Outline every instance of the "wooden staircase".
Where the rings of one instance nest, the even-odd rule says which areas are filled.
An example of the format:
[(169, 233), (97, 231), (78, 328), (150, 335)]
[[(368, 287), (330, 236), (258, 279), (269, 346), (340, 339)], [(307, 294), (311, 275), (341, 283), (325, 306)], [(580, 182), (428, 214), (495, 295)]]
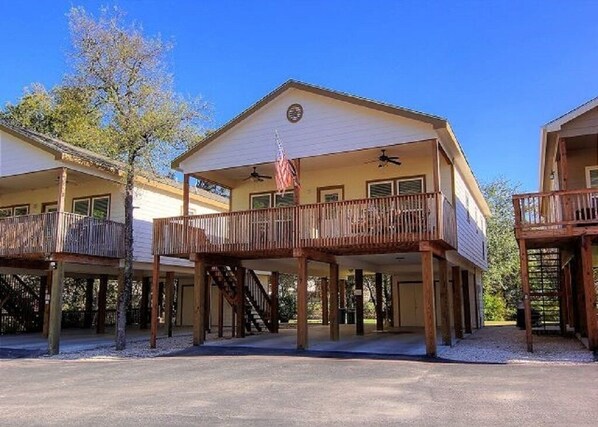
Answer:
[(41, 303), (39, 293), (40, 286), (38, 277), (36, 283), (30, 283), (34, 276), (27, 276), (27, 278), (16, 275), (0, 275), (0, 334), (23, 332), (30, 332), (41, 331), (43, 323)]
[(541, 249), (528, 249), (528, 270), (530, 290), (530, 299), (532, 310), (532, 322), (534, 331), (539, 332), (558, 332), (559, 330), (561, 312), (560, 308), (561, 294), (561, 258), (559, 249), (555, 248), (545, 248)]
[[(271, 316), (271, 301), (270, 297), (254, 271), (248, 269), (245, 276), (244, 293), (245, 328), (250, 333), (254, 327), (258, 332), (266, 330), (273, 332), (274, 328)], [(238, 285), (236, 276), (234, 270), (227, 266), (213, 266), (208, 269), (208, 273), (220, 290), (222, 291), (227, 302), (233, 306), (237, 306)]]

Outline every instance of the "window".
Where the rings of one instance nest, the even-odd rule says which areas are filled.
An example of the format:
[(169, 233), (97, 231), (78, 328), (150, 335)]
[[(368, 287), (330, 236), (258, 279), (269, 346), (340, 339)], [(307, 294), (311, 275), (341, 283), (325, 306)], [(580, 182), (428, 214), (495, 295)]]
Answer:
[(468, 195), (467, 194), (465, 199), (466, 201), (466, 207), (465, 205), (467, 217), (467, 222), (469, 223), (471, 222), (470, 209), (470, 200)]
[(373, 198), (386, 197), (394, 195), (394, 188), (393, 181), (383, 181), (379, 182), (368, 183), (368, 197)]
[(254, 194), (250, 196), (251, 205), (251, 209), (263, 209), (271, 207), (272, 197), (272, 193), (265, 193), (263, 194)]
[(80, 215), (91, 216), (98, 219), (108, 219), (110, 212), (110, 196), (97, 196), (95, 197), (90, 197), (77, 199), (73, 199), (73, 212)]
[(19, 216), (28, 215), (29, 213), (29, 205), (25, 205), (23, 206), (15, 206), (13, 211), (13, 215), (15, 216)]
[(414, 194), (418, 194), (423, 193), (423, 178), (417, 178), (415, 179), (401, 179), (397, 180), (397, 189), (399, 195)]
[(43, 211), (43, 213), (50, 213), (57, 212), (58, 210), (58, 205), (55, 203), (47, 203), (49, 204), (44, 204), (42, 209)]
[(0, 208), (0, 218), (3, 218), (15, 216), (19, 216), (28, 215), (29, 211), (29, 205), (19, 205), (21, 206), (16, 206), (6, 207)]
[(284, 194), (285, 195), (275, 194), (275, 207), (281, 207), (292, 206), (295, 204), (294, 197), (294, 192), (290, 191), (289, 191)]
[(586, 182), (587, 188), (598, 188), (598, 166), (589, 166), (591, 167), (586, 167)]
[(5, 208), (0, 208), (0, 218), (2, 218), (11, 217), (13, 214), (13, 209), (12, 207), (9, 207)]
[(294, 193), (291, 189), (290, 191), (286, 191), (284, 195), (279, 194), (271, 192), (266, 193), (254, 194), (250, 195), (250, 203), (251, 209), (263, 209), (273, 207), (284, 207), (291, 206), (295, 205), (294, 197)]

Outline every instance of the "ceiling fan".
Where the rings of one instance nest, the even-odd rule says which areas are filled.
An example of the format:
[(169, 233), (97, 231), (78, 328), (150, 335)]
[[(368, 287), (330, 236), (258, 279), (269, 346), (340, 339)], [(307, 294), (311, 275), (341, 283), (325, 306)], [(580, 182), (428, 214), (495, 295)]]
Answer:
[(384, 167), (388, 165), (389, 162), (398, 166), (402, 164), (401, 163), (398, 156), (389, 156), (384, 152), (387, 150), (381, 149), (381, 154), (382, 155), (378, 156), (378, 159), (367, 163), (379, 162), (378, 167)]
[(265, 180), (263, 179), (272, 179), (272, 177), (270, 176), (263, 175), (259, 174), (256, 170), (256, 167), (253, 167), (253, 170), (248, 177), (244, 179), (244, 181), (251, 180), (254, 182), (261, 182)]

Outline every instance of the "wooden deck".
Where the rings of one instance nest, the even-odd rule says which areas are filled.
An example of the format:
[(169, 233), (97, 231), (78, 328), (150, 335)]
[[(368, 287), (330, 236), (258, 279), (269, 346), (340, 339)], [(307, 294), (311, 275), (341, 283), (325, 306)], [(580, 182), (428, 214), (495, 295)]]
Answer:
[(53, 212), (0, 219), (0, 258), (14, 258), (45, 259), (54, 254), (66, 254), (117, 259), (124, 257), (124, 225), (113, 221), (103, 220), (71, 213), (61, 212)]
[(598, 235), (598, 189), (583, 189), (579, 190), (560, 191), (541, 193), (533, 193), (514, 195), (513, 200), (515, 216), (515, 238), (529, 240), (528, 247), (545, 247), (549, 245), (557, 246), (571, 239), (585, 235)]
[(437, 241), (450, 250), (457, 247), (455, 209), (440, 192), (372, 199), (366, 199), (214, 214), (154, 219), (153, 255), (188, 257), (191, 253), (219, 254), (247, 258), (292, 256), (294, 248), (315, 248), (321, 251), (339, 254), (394, 252), (415, 247), (421, 241)]

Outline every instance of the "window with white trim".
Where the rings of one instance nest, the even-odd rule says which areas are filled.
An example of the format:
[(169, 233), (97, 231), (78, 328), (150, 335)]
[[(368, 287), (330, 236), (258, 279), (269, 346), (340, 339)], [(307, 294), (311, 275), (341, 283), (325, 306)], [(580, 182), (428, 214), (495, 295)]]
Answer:
[(424, 183), (423, 177), (418, 177), (420, 178), (400, 179), (397, 180), (397, 195), (418, 194), (423, 193), (423, 189)]
[(587, 188), (598, 188), (598, 166), (588, 166), (590, 167), (586, 167), (586, 182)]
[(372, 182), (368, 183), (368, 198), (376, 198), (392, 196), (394, 195), (394, 185), (393, 181), (380, 181), (376, 182)]
[(0, 218), (5, 218), (15, 216), (19, 216), (28, 215), (29, 213), (29, 205), (21, 205), (17, 206), (13, 206), (0, 208)]
[(107, 219), (110, 215), (110, 196), (98, 196), (96, 197), (90, 197), (73, 199), (73, 207), (72, 212), (80, 215), (89, 216), (99, 219)]
[(250, 197), (251, 205), (251, 209), (261, 209), (270, 208), (272, 203), (272, 193), (264, 193), (262, 194), (252, 194)]

